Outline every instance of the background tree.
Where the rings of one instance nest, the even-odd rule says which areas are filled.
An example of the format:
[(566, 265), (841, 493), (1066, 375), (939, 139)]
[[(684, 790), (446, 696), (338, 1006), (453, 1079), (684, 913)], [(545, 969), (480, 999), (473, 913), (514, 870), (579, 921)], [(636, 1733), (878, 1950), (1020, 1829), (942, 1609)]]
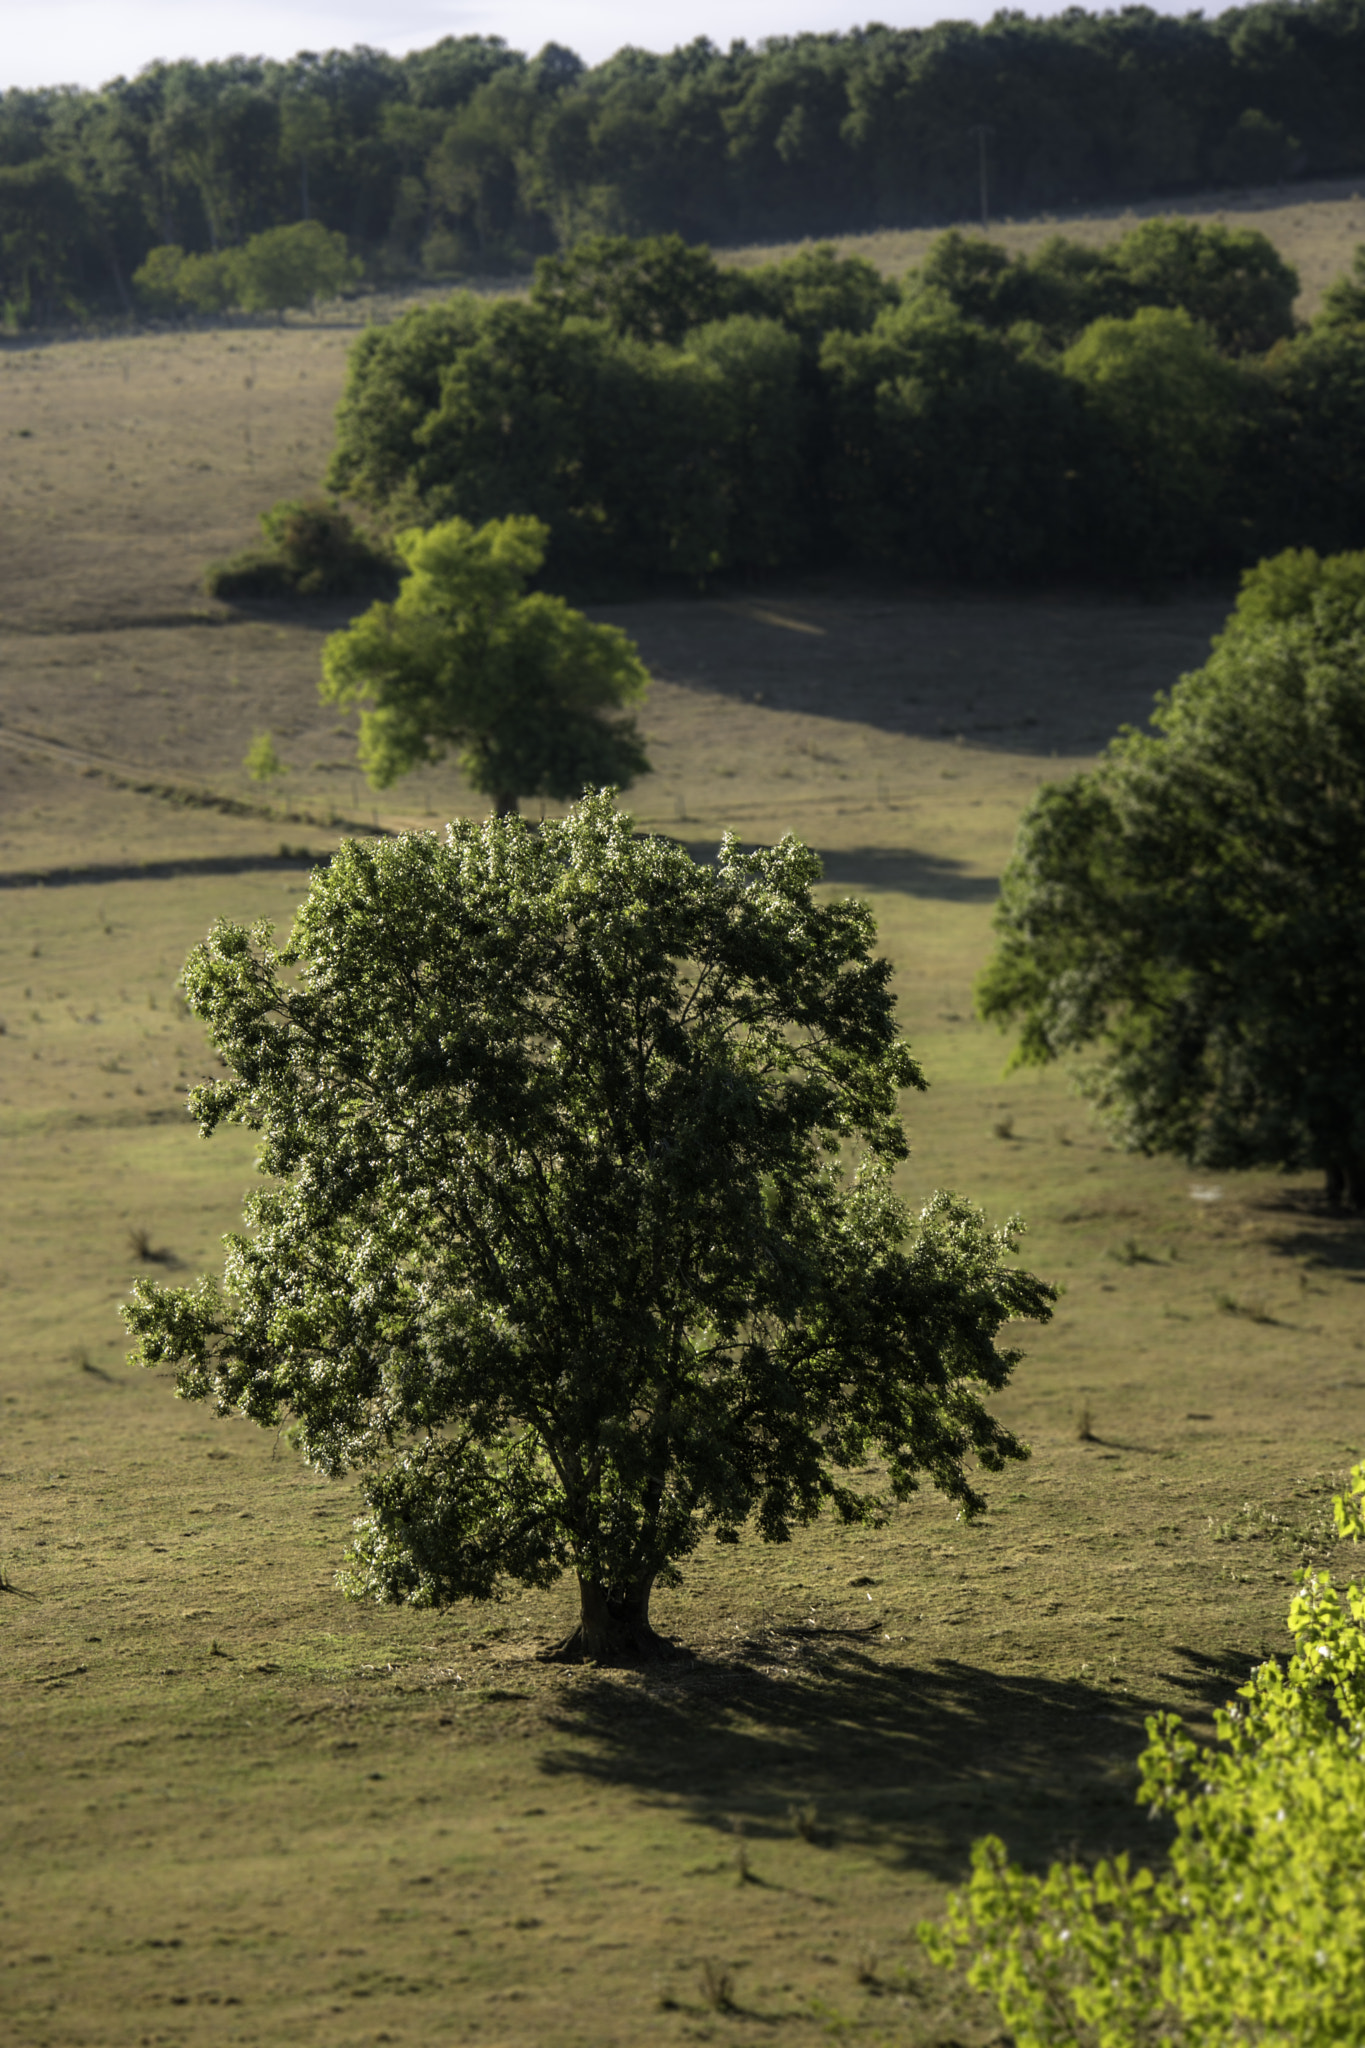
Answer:
[(1229, 490), (1241, 438), (1244, 386), (1239, 368), (1219, 354), (1208, 331), (1184, 311), (1148, 306), (1126, 319), (1101, 319), (1092, 324), (1061, 358), (1060, 369), (1083, 398), (1091, 419), (1097, 453), (1106, 459), (1106, 493), (1095, 509), (1094, 552), (1103, 565), (1124, 574), (1182, 574), (1225, 558), (1236, 542), (1226, 529), (1234, 501)]
[(1325, 561), (1306, 551), (1269, 562), (1247, 576), (1239, 606), (1207, 665), (1157, 701), (1154, 736), (1128, 731), (1110, 744), (1097, 769), (1044, 789), (1025, 815), (997, 910), (998, 949), (978, 988), (982, 1014), (1021, 1029), (1017, 1060), (1034, 1064), (1085, 1051), (1084, 1083), (1127, 1145), (1213, 1167), (1323, 1168), (1330, 1197), (1365, 1207), (1365, 554)]
[[(984, 1507), (967, 1462), (995, 1471), (1025, 1450), (983, 1405), (1018, 1358), (995, 1341), (1012, 1318), (1046, 1319), (1052, 1290), (1006, 1261), (1012, 1242), (956, 1198), (937, 1194), (913, 1226), (889, 1188), (890, 1169), (907, 1153), (896, 1093), (923, 1080), (895, 1026), (890, 963), (872, 958), (873, 919), (860, 902), (817, 902), (818, 859), (794, 840), (746, 856), (727, 838), (712, 868), (669, 841), (639, 838), (605, 792), (537, 831), (509, 819), (381, 844), (350, 843), (313, 879), (287, 947), (275, 951), (265, 929), (219, 925), (188, 962), (183, 985), (229, 1070), (192, 1097), (204, 1132), (234, 1120), (262, 1133), (261, 1169), (273, 1182), (248, 1203), (249, 1232), (230, 1239), (225, 1281), (166, 1291), (141, 1284), (125, 1314), (146, 1364), (177, 1363), (180, 1392), (275, 1427), (289, 1415), (305, 1457), (326, 1472), (360, 1471), (366, 1510), (345, 1582), (354, 1593), (433, 1605), (576, 1574), (580, 1620), (565, 1652), (599, 1658), (653, 1652), (650, 1597), (705, 1537), (781, 1541), (827, 1506), (849, 1524), (876, 1524), (925, 1477), (972, 1517)], [(873, 1457), (885, 1466), (879, 1485), (852, 1481)]]
[(722, 270), (708, 249), (689, 246), (678, 234), (642, 238), (599, 234), (581, 238), (563, 255), (542, 258), (537, 263), (531, 293), (532, 302), (562, 319), (575, 316), (604, 320), (615, 332), (640, 341), (680, 344), (689, 329), (722, 317), (733, 309), (735, 275)]
[(978, 578), (1074, 564), (1089, 546), (1096, 502), (1087, 474), (1092, 465), (1085, 415), (1075, 387), (1056, 367), (1004, 336), (966, 320), (944, 299), (927, 296), (882, 315), (867, 335), (830, 334), (819, 361), (829, 392), (831, 454), (822, 480), (830, 497), (832, 524), (848, 552), (906, 574)]
[(1295, 333), (1294, 310), (1300, 278), (1264, 235), (1254, 230), (1152, 217), (1122, 237), (1113, 250), (1113, 266), (1128, 290), (1132, 307), (1160, 307), (1183, 310), (1208, 328), (1220, 348), (1231, 354), (1261, 353)]
[[(1261, 1), (1176, 21), (1136, 8), (1034, 20), (1008, 9), (981, 27), (948, 19), (927, 29), (866, 28), (718, 47), (703, 38), (666, 53), (627, 48), (592, 68), (553, 43), (532, 61), (493, 38), (451, 37), (397, 60), (365, 47), (269, 59), (160, 63), (90, 94), (62, 88), (0, 94), (0, 167), (61, 161), (81, 187), (81, 215), (65, 222), (56, 261), (79, 278), (80, 305), (120, 307), (122, 286), (154, 244), (179, 244), (191, 255), (239, 245), (248, 235), (307, 216), (346, 236), (353, 251), (386, 270), (421, 259), (441, 271), (516, 263), (598, 233), (745, 244), (965, 219), (977, 210), (975, 126), (990, 126), (995, 208), (1018, 219), (1080, 205), (1103, 209), (1252, 176), (1350, 177), (1365, 165), (1359, 109), (1365, 90), (1365, 21), (1342, 0)], [(770, 304), (703, 309), (691, 325), (737, 310), (772, 315)], [(1128, 302), (1097, 305), (1089, 317), (1130, 314)], [(94, 233), (98, 259), (85, 268), (80, 247)], [(1252, 264), (1236, 289), (1261, 292)]]
[(287, 308), (305, 308), (320, 300), (335, 299), (346, 286), (360, 279), (362, 265), (348, 254), (345, 236), (328, 230), (315, 220), (304, 220), (291, 225), (269, 229), (249, 238), (243, 247), (232, 255), (232, 273), (237, 303), (246, 311), (273, 311), (281, 317)]
[(648, 675), (624, 632), (592, 623), (557, 597), (524, 589), (544, 557), (545, 528), (535, 519), (514, 517), (475, 528), (459, 519), (398, 535), (395, 548), (407, 571), (395, 603), (377, 603), (350, 627), (325, 643), (321, 693), (326, 702), (361, 705), (360, 756), (373, 787), (388, 787), (402, 773), (458, 745), (462, 770), (475, 787), (492, 797), (499, 815), (514, 811), (522, 794), (566, 798), (595, 780), (629, 781), (649, 768), (633, 720), (611, 715), (644, 696)]

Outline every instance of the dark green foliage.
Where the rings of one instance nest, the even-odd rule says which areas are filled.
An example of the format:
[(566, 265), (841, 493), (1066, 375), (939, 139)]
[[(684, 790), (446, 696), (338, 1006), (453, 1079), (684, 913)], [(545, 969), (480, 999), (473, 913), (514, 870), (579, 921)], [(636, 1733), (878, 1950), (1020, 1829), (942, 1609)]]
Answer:
[[(624, 233), (733, 244), (974, 218), (978, 207), (976, 126), (988, 126), (991, 202), (1002, 217), (1186, 193), (1212, 183), (1346, 175), (1364, 168), (1365, 30), (1357, 7), (1337, 0), (1261, 4), (1172, 20), (1142, 7), (1035, 19), (1007, 9), (982, 26), (947, 19), (928, 29), (877, 27), (716, 46), (702, 38), (665, 54), (630, 47), (592, 68), (555, 44), (530, 61), (492, 37), (452, 37), (398, 60), (366, 47), (271, 60), (155, 64), (97, 91), (11, 91), (0, 100), (0, 166), (66, 181), (0, 209), (0, 291), (19, 323), (67, 317), (79, 306), (130, 311), (128, 280), (156, 246), (180, 246), (190, 257), (234, 252), (253, 235), (312, 221), (337, 234), (379, 274), (527, 268), (529, 256)], [(688, 325), (773, 307), (748, 301), (697, 307)], [(1089, 317), (1130, 314), (1133, 305), (1103, 303)], [(646, 324), (641, 338), (680, 338)], [(592, 287), (581, 271), (567, 296)]]
[(260, 517), (269, 548), (245, 553), (209, 567), (204, 576), (207, 594), (226, 600), (291, 596), (310, 597), (361, 595), (393, 586), (398, 567), (392, 554), (356, 528), (350, 516), (326, 500), (280, 500)]
[(1355, 250), (1351, 271), (1334, 282), (1324, 295), (1316, 326), (1322, 328), (1365, 324), (1365, 244)]
[(1085, 1083), (1126, 1143), (1144, 1151), (1169, 1151), (1206, 1166), (1322, 1167), (1333, 1195), (1365, 1206), (1365, 554), (1327, 560), (1300, 550), (1264, 564), (1245, 578), (1242, 599), (1206, 666), (1157, 702), (1154, 737), (1129, 731), (1111, 744), (1097, 769), (1044, 789), (1027, 813), (1001, 890), (997, 951), (979, 986), (981, 1013), (1020, 1030), (1018, 1058), (1031, 1063), (1086, 1052)]
[(1005, 250), (982, 238), (951, 231), (937, 239), (924, 264), (906, 283), (911, 294), (943, 295), (969, 320), (1001, 330), (1026, 322), (1037, 326), (1057, 345), (1067, 345), (1099, 318), (1127, 318), (1143, 308), (1181, 309), (1207, 328), (1218, 348), (1231, 355), (1260, 354), (1294, 333), (1293, 307), (1300, 281), (1266, 236), (1251, 230), (1156, 217), (1137, 226), (1108, 249), (1096, 250), (1054, 236), (1032, 257), (1010, 258)]
[(1217, 353), (1209, 333), (1182, 310), (1145, 307), (1128, 319), (1097, 320), (1065, 354), (1060, 365), (1072, 390), (1081, 396), (1090, 421), (1090, 442), (1105, 463), (1105, 493), (1095, 505), (1095, 524), (1089, 537), (1094, 559), (1113, 572), (1177, 575), (1237, 557), (1237, 535), (1226, 525), (1234, 503), (1243, 410), (1243, 372)]
[(708, 249), (691, 247), (675, 234), (642, 239), (604, 235), (588, 236), (561, 256), (542, 258), (537, 264), (531, 294), (532, 302), (562, 320), (574, 316), (603, 321), (617, 334), (642, 342), (681, 343), (688, 329), (722, 317), (735, 308), (734, 273), (721, 270)]
[(909, 574), (976, 578), (1078, 566), (1086, 561), (1096, 497), (1084, 412), (1076, 390), (1054, 365), (1034, 359), (1003, 336), (970, 322), (942, 301), (922, 300), (882, 318), (866, 336), (831, 335), (820, 362), (829, 393), (832, 453), (826, 476), (834, 528), (850, 554)]
[(525, 302), (504, 301), (488, 307), (476, 338), (449, 363), (442, 380), (440, 404), (418, 430), (411, 485), (423, 519), (457, 516), (476, 522), (526, 511), (545, 522), (552, 536), (551, 565), (557, 571), (665, 572), (700, 577), (722, 564), (725, 527), (725, 478), (713, 455), (724, 430), (723, 395), (715, 377), (687, 354), (619, 335), (601, 323), (574, 318), (563, 321)]
[(1054, 238), (1031, 260), (1015, 260), (985, 240), (946, 234), (900, 292), (865, 264), (817, 247), (783, 263), (730, 272), (674, 238), (597, 237), (540, 269), (530, 303), (459, 298), (362, 338), (353, 358), (328, 482), (392, 522), (533, 515), (549, 527), (548, 575), (564, 579), (711, 575), (841, 559), (950, 578), (1095, 575), (1142, 580), (1230, 569), (1292, 542), (1337, 549), (1359, 535), (1353, 480), (1365, 455), (1365, 326), (1338, 318), (1288, 339), (1294, 277), (1262, 236), (1153, 220), (1101, 253)]
[(326, 477), (328, 488), (369, 506), (415, 510), (424, 485), (419, 431), (440, 404), (443, 375), (448, 365), (480, 336), (486, 311), (479, 299), (463, 294), (435, 307), (410, 311), (386, 327), (367, 327), (351, 348), (344, 392), (337, 413), (337, 439)]
[(40, 159), (21, 164), (0, 164), (0, 306), (7, 324), (20, 326), (42, 324), (78, 311), (77, 289), (82, 256), (91, 237), (79, 191), (60, 162)]
[(723, 525), (713, 559), (717, 566), (760, 569), (801, 561), (812, 544), (814, 511), (809, 486), (815, 399), (805, 376), (801, 340), (787, 325), (750, 315), (738, 315), (697, 329), (688, 336), (686, 362), (708, 377), (707, 398), (714, 419), (710, 473), (723, 487)]
[(1252, 230), (1158, 218), (1144, 222), (1121, 239), (1113, 250), (1113, 264), (1130, 297), (1130, 308), (1151, 307), (1182, 310), (1207, 327), (1219, 347), (1229, 354), (1260, 354), (1294, 333), (1293, 305), (1299, 288), (1299, 278), (1264, 235)]
[(1262, 551), (1307, 544), (1325, 553), (1353, 547), (1365, 539), (1359, 480), (1365, 472), (1365, 326), (1329, 318), (1295, 341), (1272, 352), (1258, 375), (1247, 412), (1247, 440), (1238, 468), (1245, 507), (1255, 513)]
[(461, 749), (461, 766), (475, 787), (492, 796), (500, 814), (514, 810), (521, 794), (566, 798), (597, 782), (627, 783), (649, 768), (633, 720), (610, 715), (643, 697), (649, 679), (629, 640), (617, 627), (592, 624), (558, 597), (524, 591), (544, 556), (545, 528), (524, 516), (474, 527), (459, 519), (398, 535), (396, 547), (407, 572), (395, 603), (378, 603), (324, 647), (322, 695), (327, 702), (361, 705), (360, 755), (373, 786), (383, 788), (421, 761), (439, 759), (452, 745)]
[[(638, 838), (604, 793), (535, 832), (513, 819), (344, 849), (313, 881), (286, 948), (274, 951), (267, 932), (221, 924), (190, 958), (183, 982), (228, 1071), (192, 1097), (204, 1132), (235, 1120), (261, 1133), (263, 1188), (229, 1247), (225, 1283), (163, 1290), (142, 1283), (125, 1314), (147, 1365), (177, 1364), (180, 1392), (274, 1428), (288, 1417), (303, 1454), (324, 1472), (360, 1471), (366, 1508), (345, 1581), (355, 1594), (434, 1605), (576, 1573), (581, 1603), (574, 1651), (600, 1658), (653, 1650), (648, 1601), (706, 1536), (779, 1541), (827, 1507), (847, 1522), (876, 1525), (926, 1478), (971, 1517), (985, 1506), (969, 1464), (995, 1471), (1025, 1451), (983, 1404), (1018, 1359), (996, 1342), (1010, 1320), (1047, 1318), (1052, 1290), (1007, 1262), (1012, 1242), (956, 1198), (939, 1194), (913, 1223), (889, 1190), (889, 1170), (907, 1152), (896, 1096), (923, 1080), (895, 1026), (888, 963), (872, 958), (873, 920), (863, 904), (817, 902), (818, 860), (794, 840), (747, 856), (729, 839), (711, 868), (670, 842)], [(885, 1475), (872, 1487), (851, 1479), (875, 1459)]]
[(860, 335), (872, 326), (880, 313), (898, 303), (899, 290), (869, 263), (859, 258), (839, 258), (832, 247), (824, 244), (777, 263), (732, 273), (735, 310), (767, 314), (798, 336), (812, 354), (817, 354), (825, 334), (834, 331)]

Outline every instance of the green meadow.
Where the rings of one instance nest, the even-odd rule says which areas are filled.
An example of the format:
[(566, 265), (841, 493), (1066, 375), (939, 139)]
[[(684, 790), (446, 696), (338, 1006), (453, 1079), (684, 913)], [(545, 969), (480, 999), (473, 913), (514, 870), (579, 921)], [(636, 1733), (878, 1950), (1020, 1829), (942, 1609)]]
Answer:
[[(433, 827), (475, 804), (451, 766), (422, 771), (377, 800), (358, 780), (350, 731), (316, 700), (320, 641), (345, 613), (213, 605), (197, 589), (203, 562), (245, 542), (261, 505), (317, 482), (350, 334), (340, 324), (77, 341), (0, 356), (0, 501), (9, 542), (0, 574), (0, 1692), (6, 1780), (0, 1812), (0, 2032), (22, 2048), (472, 2042), (583, 2048), (647, 2042), (981, 2044), (1004, 2039), (989, 2014), (924, 1960), (912, 1930), (963, 1876), (973, 1837), (994, 1830), (1027, 1862), (1163, 1846), (1132, 1798), (1145, 1714), (1174, 1705), (1199, 1728), (1260, 1655), (1284, 1647), (1287, 1598), (1306, 1560), (1333, 1561), (1330, 1496), (1362, 1444), (1364, 1225), (1327, 1211), (1315, 1178), (1197, 1173), (1115, 1151), (1064, 1074), (1005, 1073), (1007, 1044), (972, 1018), (998, 877), (1021, 809), (1042, 779), (1070, 774), (1203, 654), (1234, 593), (1190, 588), (1153, 603), (1059, 590), (987, 597), (820, 579), (599, 608), (635, 636), (655, 680), (643, 721), (656, 771), (625, 799), (643, 828), (673, 832), (703, 857), (726, 828), (755, 843), (793, 830), (822, 852), (828, 889), (871, 902), (929, 1093), (908, 1099), (907, 1199), (947, 1185), (1028, 1226), (1019, 1257), (1062, 1289), (1052, 1325), (1030, 1329), (1000, 1414), (1032, 1444), (1032, 1460), (988, 1482), (990, 1516), (971, 1529), (926, 1494), (878, 1534), (813, 1525), (784, 1547), (703, 1548), (654, 1617), (693, 1656), (638, 1673), (544, 1666), (535, 1654), (570, 1624), (569, 1588), (432, 1614), (354, 1605), (334, 1585), (354, 1497), (302, 1467), (285, 1441), (176, 1401), (167, 1378), (130, 1368), (116, 1308), (137, 1275), (186, 1278), (215, 1264), (254, 1170), (245, 1133), (200, 1142), (182, 1100), (212, 1058), (175, 985), (186, 952), (218, 916), (288, 923), (314, 865), (348, 832)], [(263, 791), (241, 764), (267, 729), (288, 772)]]

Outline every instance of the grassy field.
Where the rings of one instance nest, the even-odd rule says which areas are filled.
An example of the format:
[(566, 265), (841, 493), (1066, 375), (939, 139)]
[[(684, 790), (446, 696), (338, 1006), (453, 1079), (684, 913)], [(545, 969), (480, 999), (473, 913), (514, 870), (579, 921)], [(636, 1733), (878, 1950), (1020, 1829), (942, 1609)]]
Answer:
[[(1200, 1723), (1261, 1652), (1283, 1646), (1287, 1597), (1305, 1557), (1331, 1558), (1329, 1493), (1361, 1441), (1363, 1227), (1328, 1214), (1313, 1184), (1266, 1175), (1201, 1177), (1112, 1151), (1060, 1076), (1001, 1076), (1005, 1049), (970, 1013), (998, 876), (1021, 807), (1042, 779), (1068, 773), (1203, 653), (1231, 592), (1192, 590), (1155, 605), (1055, 592), (983, 599), (793, 582), (734, 598), (613, 606), (656, 676), (645, 720), (656, 771), (631, 797), (639, 820), (706, 850), (727, 825), (754, 842), (794, 829), (823, 851), (829, 887), (872, 902), (931, 1093), (908, 1104), (911, 1198), (948, 1184), (1029, 1223), (1022, 1256), (1065, 1289), (999, 1408), (1033, 1445), (1032, 1461), (989, 1483), (991, 1518), (971, 1531), (926, 1497), (878, 1536), (814, 1527), (782, 1549), (705, 1550), (656, 1617), (697, 1658), (640, 1675), (545, 1668), (534, 1652), (568, 1625), (568, 1589), (433, 1616), (353, 1606), (333, 1586), (353, 1494), (304, 1471), (283, 1442), (176, 1402), (165, 1379), (129, 1368), (115, 1306), (137, 1273), (187, 1276), (213, 1263), (253, 1170), (239, 1133), (200, 1143), (181, 1102), (208, 1055), (174, 985), (184, 953), (216, 916), (289, 918), (314, 863), (349, 829), (434, 824), (470, 804), (453, 769), (431, 769), (376, 802), (355, 777), (350, 732), (316, 704), (319, 642), (336, 615), (228, 611), (198, 594), (202, 561), (242, 543), (261, 504), (317, 482), (349, 334), (337, 325), (67, 343), (0, 356), (0, 660), (0, 1627), (4, 1628), (0, 2035), (24, 2048), (463, 2041), (562, 2047), (641, 2042), (987, 2044), (999, 2029), (918, 1955), (912, 1927), (962, 1874), (973, 1836), (993, 1828), (1026, 1858), (1161, 1845), (1131, 1801), (1144, 1713), (1174, 1703)], [(240, 765), (254, 733), (272, 730), (289, 773), (264, 795)]]

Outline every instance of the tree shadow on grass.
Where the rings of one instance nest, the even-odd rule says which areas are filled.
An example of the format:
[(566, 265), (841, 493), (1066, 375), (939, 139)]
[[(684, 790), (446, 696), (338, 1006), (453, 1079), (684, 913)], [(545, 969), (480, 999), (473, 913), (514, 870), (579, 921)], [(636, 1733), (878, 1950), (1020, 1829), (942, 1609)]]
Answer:
[(782, 1882), (783, 1862), (764, 1857), (763, 1844), (805, 1839), (864, 1843), (902, 1865), (951, 1881), (963, 1877), (973, 1839), (987, 1832), (1002, 1835), (1014, 1857), (1037, 1866), (1056, 1856), (1159, 1855), (1167, 1835), (1136, 1807), (1137, 1757), (1144, 1744), (1143, 1719), (1159, 1702), (1090, 1684), (988, 1670), (952, 1659), (902, 1666), (885, 1662), (873, 1652), (869, 1631), (781, 1627), (744, 1641), (731, 1661), (657, 1666), (638, 1686), (595, 1675), (576, 1686), (553, 1722), (562, 1742), (543, 1759), (542, 1769), (629, 1787), (718, 1831), (742, 1829), (760, 1879)]
[(1353, 1214), (1331, 1205), (1321, 1189), (1288, 1189), (1256, 1205), (1259, 1211), (1284, 1217), (1284, 1224), (1267, 1238), (1268, 1245), (1278, 1254), (1329, 1268), (1355, 1279), (1365, 1277), (1365, 1215)]

